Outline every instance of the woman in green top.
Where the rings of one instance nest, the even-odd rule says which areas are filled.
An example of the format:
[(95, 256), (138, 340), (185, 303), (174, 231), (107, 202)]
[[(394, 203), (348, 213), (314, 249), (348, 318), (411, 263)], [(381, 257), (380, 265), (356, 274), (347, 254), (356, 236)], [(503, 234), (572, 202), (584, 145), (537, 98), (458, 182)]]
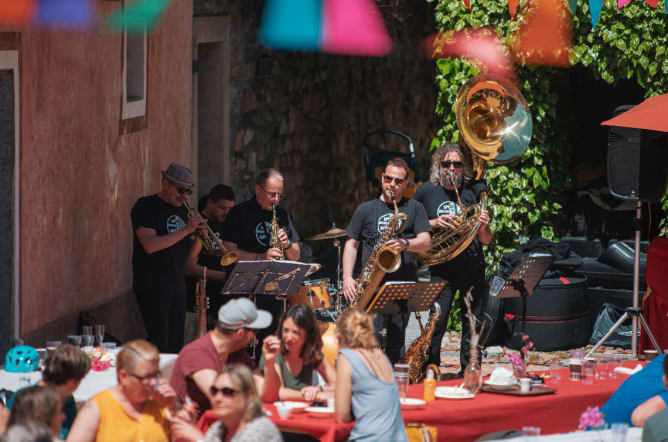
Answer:
[(315, 369), (328, 384), (334, 384), (336, 375), (334, 368), (327, 362), (321, 350), (323, 344), (315, 315), (311, 309), (305, 305), (298, 304), (291, 307), (281, 318), (277, 331), (277, 337), (281, 343), (281, 349), (273, 360), (260, 360), (260, 369), (264, 372), (266, 391), (271, 392), (279, 391), (277, 395), (266, 396), (262, 399), (269, 402), (280, 400), (303, 400), (308, 401), (319, 400), (323, 401), (327, 399), (321, 387), (313, 385), (313, 373)]

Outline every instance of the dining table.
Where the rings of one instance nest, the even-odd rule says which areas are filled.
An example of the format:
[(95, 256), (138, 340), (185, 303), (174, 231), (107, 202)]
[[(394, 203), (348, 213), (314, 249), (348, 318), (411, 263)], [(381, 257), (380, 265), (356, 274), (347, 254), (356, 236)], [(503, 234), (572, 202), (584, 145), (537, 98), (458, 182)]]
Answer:
[[(580, 416), (588, 407), (601, 406), (628, 376), (620, 374), (613, 378), (596, 379), (591, 383), (569, 380), (569, 368), (563, 368), (558, 372), (560, 380), (553, 380), (546, 374), (545, 387), (556, 390), (550, 394), (530, 395), (514, 395), (480, 391), (471, 399), (438, 399), (420, 406), (402, 406), (402, 414), (405, 424), (423, 424), (436, 428), (438, 440), (461, 441), (471, 441), (493, 432), (515, 429), (520, 430), (525, 426), (538, 426), (543, 434), (554, 434), (571, 432), (577, 430)], [(323, 417), (304, 411), (294, 412), (286, 419), (280, 418), (274, 404), (264, 402), (263, 406), (269, 417), (282, 431), (308, 434), (323, 442), (345, 440), (354, 426), (354, 422), (344, 423), (337, 422), (333, 417)], [(423, 399), (424, 384), (408, 385), (407, 397)], [(204, 413), (198, 424), (201, 429), (205, 429), (215, 421), (215, 414), (210, 410)], [(460, 386), (462, 378), (438, 382), (437, 386)], [(627, 361), (622, 364), (627, 367), (635, 367), (638, 361)]]

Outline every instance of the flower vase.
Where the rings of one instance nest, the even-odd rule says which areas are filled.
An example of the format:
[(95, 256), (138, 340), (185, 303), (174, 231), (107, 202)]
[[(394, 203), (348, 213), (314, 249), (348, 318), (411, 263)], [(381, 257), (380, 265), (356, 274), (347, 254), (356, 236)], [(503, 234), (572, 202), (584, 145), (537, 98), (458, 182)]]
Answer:
[(479, 362), (472, 360), (467, 366), (464, 372), (464, 389), (468, 390), (471, 394), (475, 395), (480, 389), (482, 385), (482, 372), (481, 367)]

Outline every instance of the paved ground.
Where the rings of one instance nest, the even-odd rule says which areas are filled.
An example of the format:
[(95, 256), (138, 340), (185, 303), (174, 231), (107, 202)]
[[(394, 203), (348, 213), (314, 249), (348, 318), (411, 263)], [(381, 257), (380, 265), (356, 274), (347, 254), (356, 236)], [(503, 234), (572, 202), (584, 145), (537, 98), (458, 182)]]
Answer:
[[(459, 370), (459, 355), (460, 341), (458, 332), (450, 332), (445, 334), (441, 347), (441, 378), (446, 379), (453, 378)], [(568, 358), (569, 351), (556, 351), (554, 352), (531, 352), (529, 368), (530, 371), (539, 370), (547, 370), (550, 362), (554, 360), (563, 360)], [(483, 359), (482, 367), (484, 376), (490, 374), (496, 365), (501, 365), (510, 367), (510, 363), (506, 361), (504, 356), (507, 349), (499, 346), (494, 346), (486, 349), (487, 354)], [(406, 333), (406, 349), (420, 334), (420, 329), (414, 314), (410, 318)], [(631, 351), (602, 346), (597, 350), (597, 354), (614, 354), (630, 358)], [(423, 323), (426, 324), (428, 314), (422, 314)], [(587, 351), (593, 346), (589, 345), (581, 349)], [(507, 350), (513, 352), (511, 348)]]

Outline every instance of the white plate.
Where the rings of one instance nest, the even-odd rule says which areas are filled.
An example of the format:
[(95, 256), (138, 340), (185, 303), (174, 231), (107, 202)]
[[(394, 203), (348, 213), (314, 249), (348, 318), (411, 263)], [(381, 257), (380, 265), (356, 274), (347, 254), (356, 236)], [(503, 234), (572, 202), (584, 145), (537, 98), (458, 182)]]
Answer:
[(402, 398), (401, 400), (400, 398), (400, 403), (401, 407), (409, 407), (425, 405), (427, 403), (424, 400), (415, 398)]
[(280, 405), (286, 408), (290, 409), (294, 412), (302, 412), (305, 408), (309, 407), (309, 403), (305, 402), (293, 401), (278, 401), (273, 403), (273, 405), (278, 407)]
[(516, 383), (518, 382), (508, 383), (498, 383), (492, 382), (489, 380), (487, 380), (483, 382), (484, 384), (496, 387), (511, 387), (518, 384)]
[(310, 406), (312, 407), (307, 407), (305, 410), (310, 413), (313, 417), (322, 418), (329, 418), (334, 416), (334, 411), (336, 411), (332, 408), (324, 407), (320, 407)]
[(436, 398), (453, 399), (469, 399), (474, 397), (475, 395), (462, 388), (458, 387), (437, 387), (435, 393)]

